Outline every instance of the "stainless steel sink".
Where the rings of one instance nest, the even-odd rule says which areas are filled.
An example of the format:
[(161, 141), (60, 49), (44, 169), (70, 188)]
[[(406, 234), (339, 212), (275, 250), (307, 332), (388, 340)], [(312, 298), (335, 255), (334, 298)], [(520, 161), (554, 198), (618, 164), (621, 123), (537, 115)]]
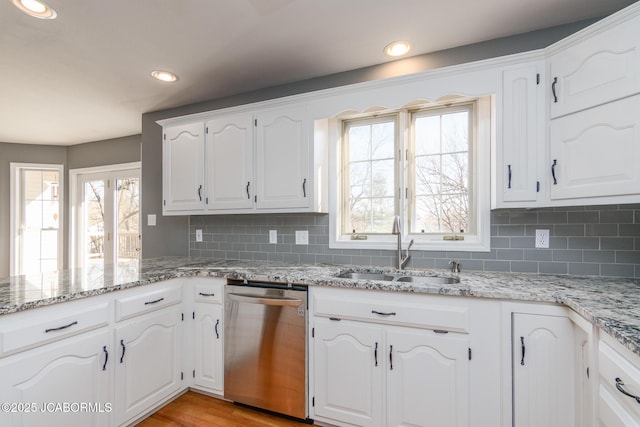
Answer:
[(335, 277), (342, 278), (346, 278), (360, 280), (372, 280), (391, 281), (395, 279), (394, 276), (382, 273), (376, 273), (354, 272), (343, 272)]
[(456, 284), (460, 282), (458, 278), (442, 277), (436, 277), (414, 276), (402, 276), (395, 278), (395, 281), (400, 282), (406, 282), (417, 283), (438, 285), (439, 284)]
[(402, 276), (383, 273), (355, 272), (343, 272), (336, 276), (339, 278), (345, 278), (357, 280), (370, 280), (391, 281), (433, 285), (444, 284), (458, 284), (460, 279), (447, 277), (429, 276)]

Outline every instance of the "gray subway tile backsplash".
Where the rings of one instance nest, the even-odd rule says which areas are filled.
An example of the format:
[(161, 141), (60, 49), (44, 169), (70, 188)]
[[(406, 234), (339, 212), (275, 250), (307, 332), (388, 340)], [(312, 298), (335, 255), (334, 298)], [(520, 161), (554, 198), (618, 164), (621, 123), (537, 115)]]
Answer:
[[(412, 256), (408, 268), (447, 268), (451, 259), (461, 260), (463, 270), (510, 272), (520, 272), (640, 278), (640, 204), (626, 205), (586, 206), (531, 209), (504, 209), (491, 212), (491, 252), (410, 251)], [(309, 214), (257, 214), (249, 215), (190, 216), (190, 255), (204, 257), (234, 259), (283, 261), (297, 263), (319, 263), (393, 266), (395, 262), (395, 251), (334, 249), (328, 248), (329, 216)], [(550, 249), (534, 249), (535, 229), (550, 229)], [(309, 245), (295, 245), (295, 230), (309, 231)], [(278, 244), (268, 244), (268, 232), (273, 229), (278, 230)], [(195, 229), (202, 229), (204, 242), (195, 242)]]

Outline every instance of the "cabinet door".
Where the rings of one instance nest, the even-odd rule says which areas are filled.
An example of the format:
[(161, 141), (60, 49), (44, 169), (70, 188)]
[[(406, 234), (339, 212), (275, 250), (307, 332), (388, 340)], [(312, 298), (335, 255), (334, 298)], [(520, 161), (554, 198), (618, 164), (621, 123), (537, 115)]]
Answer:
[(571, 321), (565, 317), (514, 313), (512, 318), (513, 386), (513, 409), (514, 425), (520, 427), (562, 427), (575, 426), (573, 361), (573, 331)]
[(506, 202), (503, 206), (510, 206), (510, 202), (529, 202), (529, 205), (537, 201), (540, 188), (539, 164), (542, 160), (540, 150), (543, 133), (538, 129), (543, 120), (542, 104), (539, 100), (538, 69), (536, 64), (523, 67), (503, 72), (503, 126), (502, 143), (498, 150), (497, 191), (498, 202)]
[(550, 132), (550, 166), (552, 174), (550, 189), (551, 200), (555, 200), (600, 197), (607, 196), (611, 197), (640, 194), (640, 117), (637, 113), (640, 109), (640, 96), (635, 96), (551, 121)]
[(312, 183), (309, 176), (310, 154), (310, 138), (308, 112), (306, 107), (289, 108), (267, 111), (257, 115), (256, 145), (257, 177), (257, 209), (282, 208), (306, 208), (310, 206)]
[(203, 122), (191, 124), (168, 127), (163, 130), (163, 213), (199, 211), (204, 209), (204, 162), (205, 130)]
[(223, 361), (223, 326), (222, 305), (203, 303), (195, 303), (195, 379), (194, 381), (195, 385), (203, 387), (213, 392), (222, 393), (224, 384), (223, 379), (224, 366)]
[(384, 369), (383, 332), (382, 326), (346, 321), (336, 321), (318, 317), (315, 322), (314, 345), (315, 410), (316, 416), (360, 426), (382, 426), (382, 389)]
[(575, 400), (576, 406), (576, 426), (585, 427), (590, 427), (594, 426), (594, 379), (592, 379), (592, 343), (591, 324), (587, 322), (581, 322), (580, 325), (574, 323), (574, 352), (575, 384), (576, 396)]
[(216, 118), (207, 122), (207, 163), (207, 196), (209, 209), (239, 209), (252, 207), (255, 192), (253, 174), (253, 118), (251, 113), (237, 116)]
[(447, 333), (437, 333), (431, 330), (388, 327), (386, 336), (387, 408), (387, 426), (414, 426), (469, 427), (469, 383), (468, 336), (463, 334)]
[(137, 318), (121, 325), (116, 328), (116, 352), (115, 356), (116, 372), (116, 403), (118, 424), (122, 424), (141, 414), (181, 387), (181, 346), (182, 342), (181, 313), (179, 308), (175, 307)]
[(551, 93), (550, 113), (552, 118), (557, 117), (631, 95), (640, 92), (640, 36), (638, 30), (640, 26), (640, 16), (612, 25), (607, 29), (584, 40), (550, 57), (549, 62)]
[(6, 358), (0, 362), (0, 401), (4, 403), (28, 405), (27, 410), (7, 411), (0, 411), (0, 425), (5, 426), (35, 427), (46, 426), (108, 426), (113, 424), (111, 420), (112, 402), (110, 392), (110, 386), (114, 364), (111, 346), (111, 334), (107, 331), (88, 333)]

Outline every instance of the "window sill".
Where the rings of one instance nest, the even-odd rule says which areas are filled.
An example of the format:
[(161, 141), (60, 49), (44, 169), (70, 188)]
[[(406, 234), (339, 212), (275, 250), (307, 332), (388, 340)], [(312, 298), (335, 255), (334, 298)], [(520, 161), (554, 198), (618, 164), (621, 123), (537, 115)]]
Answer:
[[(414, 238), (414, 243), (411, 248), (412, 251), (467, 252), (490, 252), (490, 238), (482, 239), (476, 236), (465, 236), (465, 240), (452, 241), (419, 239), (411, 236), (402, 236), (402, 246), (405, 250), (409, 241)], [(351, 240), (347, 238), (339, 239), (330, 239), (329, 248), (334, 249), (367, 250), (397, 250), (397, 237), (392, 235), (387, 236), (375, 236), (370, 240)]]

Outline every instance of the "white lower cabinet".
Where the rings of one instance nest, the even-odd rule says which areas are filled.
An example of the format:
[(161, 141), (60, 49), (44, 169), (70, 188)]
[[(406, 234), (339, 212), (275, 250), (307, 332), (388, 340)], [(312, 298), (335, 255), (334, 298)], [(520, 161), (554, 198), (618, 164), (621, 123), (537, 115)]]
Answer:
[(0, 416), (0, 425), (20, 427), (63, 426), (67, 427), (108, 426), (113, 425), (112, 412), (115, 408), (111, 399), (110, 387), (114, 366), (114, 359), (111, 344), (111, 332), (105, 328), (53, 343), (0, 360), (0, 402), (4, 403)]
[(195, 323), (194, 340), (194, 382), (195, 386), (222, 395), (224, 383), (223, 377), (224, 371), (223, 354), (223, 311), (221, 305), (205, 303), (195, 303), (194, 316)]
[(640, 357), (632, 353), (606, 334), (602, 333), (600, 337), (598, 353), (599, 369), (599, 384), (598, 393), (599, 401), (598, 410), (600, 427), (640, 427)]
[(115, 365), (116, 376), (115, 387), (117, 391), (115, 398), (117, 425), (123, 424), (146, 412), (182, 387), (182, 362), (181, 358), (182, 340), (182, 313), (179, 306), (163, 309), (144, 315), (116, 326), (115, 332), (116, 344)]
[[(312, 327), (312, 399), (315, 420), (333, 425), (352, 426), (419, 426), (466, 427), (470, 425), (470, 373), (469, 369), (470, 345), (469, 334), (451, 331), (469, 329), (469, 309), (463, 305), (431, 303), (422, 296), (356, 291), (318, 290), (314, 289)], [(446, 318), (450, 322), (449, 331), (445, 322), (441, 324), (443, 329), (428, 329), (419, 323), (432, 323), (436, 318), (441, 321)], [(443, 313), (443, 317), (434, 317), (431, 313)], [(418, 327), (402, 326), (404, 322)], [(331, 315), (332, 306), (335, 313)]]
[(575, 404), (574, 357), (573, 326), (569, 317), (521, 313), (512, 313), (513, 424), (518, 427), (562, 427), (575, 426)]
[(386, 332), (386, 352), (385, 357), (387, 386), (386, 391), (387, 413), (387, 426), (445, 426), (458, 427), (469, 426), (469, 341), (467, 335), (442, 331), (423, 330), (409, 328), (389, 327)]
[(314, 400), (315, 414), (318, 416), (359, 426), (382, 426), (382, 407), (384, 360), (383, 349), (383, 328), (379, 325), (371, 325), (366, 323), (318, 318), (314, 323), (313, 341), (315, 358), (313, 369), (315, 381)]

